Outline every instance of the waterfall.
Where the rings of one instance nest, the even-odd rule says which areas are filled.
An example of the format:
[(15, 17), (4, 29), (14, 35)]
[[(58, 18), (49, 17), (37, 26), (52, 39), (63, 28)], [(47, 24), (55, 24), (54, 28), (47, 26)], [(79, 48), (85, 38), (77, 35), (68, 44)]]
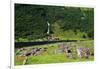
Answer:
[(47, 20), (48, 29), (47, 27), (47, 33), (49, 36), (50, 32), (50, 24)]

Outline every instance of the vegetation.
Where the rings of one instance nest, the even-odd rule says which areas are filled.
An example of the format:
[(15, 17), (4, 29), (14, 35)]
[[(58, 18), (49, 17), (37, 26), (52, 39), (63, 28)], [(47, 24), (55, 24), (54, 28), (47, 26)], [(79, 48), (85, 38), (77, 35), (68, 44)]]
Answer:
[(47, 21), (51, 24), (50, 27), (50, 33), (56, 35), (54, 36), (58, 36), (61, 39), (93, 39), (94, 37), (94, 10), (93, 8), (77, 7), (73, 7), (57, 6), (53, 6), (37, 5), (20, 4), (15, 4), (15, 41), (19, 42), (28, 41), (39, 39), (42, 39), (46, 37), (47, 27)]
[[(77, 57), (76, 48), (74, 47), (72, 47), (72, 56), (73, 54), (74, 58), (68, 58), (64, 52), (59, 54), (60, 53), (55, 54), (55, 50), (58, 49), (58, 43), (52, 44), (48, 44), (36, 46), (22, 47), (28, 50), (25, 51), (27, 51), (26, 53), (30, 51), (31, 51), (32, 48), (45, 48), (46, 46), (47, 50), (43, 54), (37, 55), (32, 55), (28, 56), (28, 60), (27, 64), (37, 64), (54, 63), (72, 62), (89, 61), (93, 61), (94, 59), (94, 44), (93, 46), (94, 38), (94, 10), (93, 8), (79, 7), (75, 7), (57, 6), (53, 6), (37, 5), (21, 4), (17, 4), (16, 2), (15, 7), (15, 42), (24, 42), (41, 41), (41, 40), (44, 41), (47, 39), (51, 38), (52, 34), (56, 40), (85, 40), (79, 43), (75, 42), (65, 42), (66, 44), (71, 43), (71, 46), (81, 46), (85, 47), (90, 48), (90, 52), (93, 54), (87, 59), (88, 58), (81, 58)], [(17, 49), (16, 47), (15, 50), (15, 65), (22, 65), (23, 63), (24, 58), (25, 60), (25, 54), (23, 57), (23, 50), (19, 52), (18, 50), (21, 50), (21, 48)], [(50, 24), (50, 33), (48, 36), (47, 32), (47, 28), (48, 28), (47, 22), (51, 23)]]
[[(38, 46), (24, 47), (24, 48), (28, 49), (29, 48), (33, 49), (31, 48), (42, 48), (47, 47), (48, 48), (47, 51), (40, 55), (34, 56), (30, 56), (28, 57), (28, 61), (27, 65), (32, 64), (42, 64), (53, 63), (57, 63), (72, 62), (76, 62), (89, 61), (93, 61), (94, 59), (93, 55), (92, 57), (91, 55), (88, 59), (86, 58), (80, 58), (77, 56), (76, 49), (74, 46), (72, 49), (72, 53), (74, 58), (70, 58), (66, 57), (66, 53), (56, 53), (55, 55), (55, 51), (58, 47), (58, 44), (56, 43), (54, 44), (50, 44)], [(90, 48), (92, 54), (94, 52), (93, 45), (93, 41), (89, 41), (91, 40), (87, 41), (83, 41), (79, 43), (75, 42), (71, 42), (71, 45), (72, 46), (76, 45), (79, 46), (84, 46)], [(15, 57), (16, 58), (15, 61), (15, 65), (22, 65), (24, 58), (23, 57), (19, 58), (16, 57), (18, 57), (18, 53)], [(67, 44), (70, 43), (70, 42), (65, 43)], [(15, 53), (17, 53), (16, 51)]]

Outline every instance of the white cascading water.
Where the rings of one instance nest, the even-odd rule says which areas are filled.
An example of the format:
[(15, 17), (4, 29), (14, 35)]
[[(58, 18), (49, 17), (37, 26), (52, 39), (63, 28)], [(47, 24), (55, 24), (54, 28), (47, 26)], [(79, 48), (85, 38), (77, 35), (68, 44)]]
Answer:
[(47, 21), (48, 28), (47, 33), (49, 36), (50, 32), (50, 23)]

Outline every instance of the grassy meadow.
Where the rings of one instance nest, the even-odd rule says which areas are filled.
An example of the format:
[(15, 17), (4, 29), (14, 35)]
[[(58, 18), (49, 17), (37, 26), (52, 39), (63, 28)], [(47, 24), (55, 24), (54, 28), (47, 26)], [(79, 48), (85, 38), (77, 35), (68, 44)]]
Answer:
[[(27, 65), (32, 64), (44, 64), (53, 63), (57, 63), (72, 62), (76, 62), (89, 61), (93, 61), (94, 60), (94, 56), (90, 56), (87, 60), (87, 58), (81, 58), (77, 57), (76, 48), (74, 47), (72, 47), (72, 51), (73, 58), (70, 58), (66, 57), (66, 53), (55, 53), (55, 50), (58, 49), (58, 43), (54, 43), (56, 44), (49, 44), (37, 46), (25, 47), (23, 47), (28, 49), (35, 48), (42, 48), (46, 47), (47, 49), (48, 50), (43, 53), (39, 55), (35, 56), (29, 56), (28, 58)], [(94, 48), (93, 41), (94, 40), (86, 40), (88, 41), (84, 41), (77, 43), (78, 42), (66, 42), (66, 44), (70, 44), (69, 43), (71, 44), (71, 46), (77, 45), (75, 46), (84, 46), (90, 48), (91, 53), (94, 53), (94, 50), (93, 46)], [(16, 52), (15, 53), (15, 65), (22, 65), (23, 63), (23, 61), (25, 57), (21, 56), (19, 56), (20, 54), (21, 53), (17, 54), (17, 52)], [(16, 51), (16, 48), (15, 50)]]

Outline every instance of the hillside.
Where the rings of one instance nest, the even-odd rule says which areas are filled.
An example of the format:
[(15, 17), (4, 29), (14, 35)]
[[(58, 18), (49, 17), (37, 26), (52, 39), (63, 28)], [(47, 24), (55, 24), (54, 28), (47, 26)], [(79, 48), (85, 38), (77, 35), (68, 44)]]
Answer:
[(93, 39), (94, 37), (94, 10), (93, 8), (77, 7), (73, 7), (57, 6), (53, 6), (37, 5), (20, 4), (15, 4), (15, 41), (21, 42), (25, 41), (29, 41), (38, 39), (42, 39), (46, 37), (47, 33), (47, 22), (51, 23), (50, 24), (50, 34), (53, 34), (61, 39)]

